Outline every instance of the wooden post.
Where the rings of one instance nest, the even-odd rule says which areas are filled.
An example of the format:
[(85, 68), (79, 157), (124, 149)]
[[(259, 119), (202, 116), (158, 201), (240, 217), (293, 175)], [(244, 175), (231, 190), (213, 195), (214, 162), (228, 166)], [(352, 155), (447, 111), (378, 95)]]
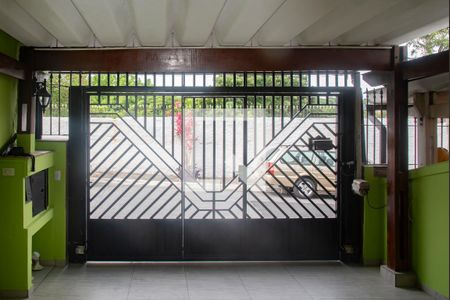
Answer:
[(418, 113), (419, 122), (418, 127), (418, 160), (419, 166), (425, 166), (436, 162), (436, 149), (437, 145), (436, 136), (437, 123), (435, 117), (431, 115), (430, 110), (433, 104), (433, 92), (426, 93), (417, 93), (413, 96), (414, 106)]
[(35, 133), (35, 126), (36, 104), (33, 100), (33, 85), (32, 81), (33, 77), (32, 65), (33, 61), (33, 53), (32, 49), (28, 48), (21, 48), (20, 55), (20, 61), (25, 67), (24, 74), (24, 78), (19, 82), (18, 99), (18, 133), (24, 133), (31, 134)]
[(390, 269), (397, 272), (402, 272), (410, 270), (410, 232), (408, 216), (408, 110), (408, 82), (403, 78), (400, 63), (403, 59), (404, 48), (395, 47), (394, 52), (394, 70), (389, 91), (389, 96), (387, 105), (388, 121), (388, 165), (387, 184), (388, 188), (387, 223), (387, 264)]

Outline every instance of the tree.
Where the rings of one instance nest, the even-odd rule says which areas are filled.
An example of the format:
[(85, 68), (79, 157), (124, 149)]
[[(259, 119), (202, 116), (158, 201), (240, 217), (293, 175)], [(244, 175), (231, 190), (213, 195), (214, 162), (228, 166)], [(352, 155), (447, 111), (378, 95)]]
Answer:
[(444, 51), (449, 49), (449, 27), (437, 31), (415, 39), (407, 43), (408, 48), (409, 56), (415, 58), (435, 53)]

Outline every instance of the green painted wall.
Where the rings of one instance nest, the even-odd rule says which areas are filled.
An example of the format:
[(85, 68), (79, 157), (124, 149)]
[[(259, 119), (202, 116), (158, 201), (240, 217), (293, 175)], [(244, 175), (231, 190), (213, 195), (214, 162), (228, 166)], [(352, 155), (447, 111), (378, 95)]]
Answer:
[[(410, 191), (409, 195), (411, 208), (412, 248), (412, 266), (420, 283), (449, 298), (449, 217), (448, 213), (449, 209), (449, 166), (448, 162), (428, 166), (411, 171), (409, 175)], [(364, 173), (371, 186), (370, 192), (365, 199), (364, 208), (363, 243), (363, 259), (366, 264), (374, 264), (386, 262), (387, 256), (387, 225), (386, 209), (374, 209), (369, 206), (368, 199), (372, 207), (381, 207), (385, 204), (387, 199), (385, 178), (374, 176), (373, 167), (365, 167)]]
[(434, 290), (449, 298), (449, 200), (449, 167), (448, 162), (444, 162), (415, 170), (410, 172), (410, 194), (412, 217), (412, 258), (413, 268), (416, 273), (420, 283)]
[(369, 193), (364, 200), (363, 233), (364, 238), (363, 249), (363, 256), (364, 264), (369, 265), (378, 265), (385, 262), (387, 257), (386, 244), (387, 215), (385, 207), (387, 199), (386, 178), (375, 176), (373, 167), (365, 167), (364, 172), (365, 180), (369, 181), (370, 187)]
[[(0, 251), (0, 292), (17, 291), (25, 292), (32, 287), (31, 274), (31, 251), (40, 251), (42, 260), (49, 263), (64, 264), (66, 259), (66, 142), (37, 141), (36, 145), (37, 151), (48, 150), (44, 156), (40, 155), (36, 156), (36, 172), (48, 168), (49, 198), (49, 206), (47, 210), (33, 217), (31, 202), (25, 203), (25, 177), (33, 174), (31, 170), (31, 162), (29, 158), (19, 157), (8, 157), (0, 158), (0, 168), (14, 168), (15, 176), (0, 176), (1, 205), (0, 214), (0, 240), (2, 244)], [(60, 180), (56, 180), (55, 175), (57, 171), (61, 172)]]
[[(29, 158), (0, 158), (0, 167), (10, 167), (15, 169), (15, 176), (0, 176), (0, 242), (0, 294), (4, 291), (28, 291), (31, 287), (31, 254), (32, 250), (40, 251), (42, 260), (59, 264), (64, 263), (66, 259), (66, 142), (40, 141), (36, 143), (36, 150), (51, 150), (51, 154), (36, 159), (36, 169), (49, 168), (49, 209), (32, 218), (31, 203), (25, 203), (24, 182), (24, 177), (31, 175), (30, 168), (31, 164)], [(7, 76), (0, 75), (0, 145), (4, 144), (16, 130), (17, 122), (17, 89), (18, 81)], [(18, 42), (6, 34), (0, 31), (0, 52), (17, 59), (20, 46)], [(17, 138), (26, 144), (34, 145), (34, 135), (23, 134)], [(61, 171), (61, 180), (55, 180), (55, 171)]]
[[(66, 259), (66, 142), (40, 141), (36, 143), (37, 151), (47, 150), (45, 155), (41, 155), (36, 152), (36, 172), (31, 172), (31, 162), (29, 158), (21, 157), (6, 157), (0, 158), (0, 168), (14, 168), (15, 172), (14, 176), (6, 176), (0, 175), (0, 191), (2, 191), (0, 198), (1, 207), (0, 212), (0, 240), (2, 244), (0, 250), (0, 293), (5, 292), (18, 291), (25, 292), (32, 287), (31, 274), (31, 250), (40, 251), (41, 259), (49, 263), (64, 264)], [(48, 169), (49, 195), (49, 208), (36, 216), (32, 217), (32, 207), (30, 202), (25, 202), (25, 177), (44, 169)], [(57, 171), (61, 172), (60, 180), (56, 180), (55, 175)]]
[[(15, 131), (17, 116), (17, 87), (18, 81), (5, 75), (0, 74), (0, 146), (4, 145), (4, 144)], [(15, 40), (4, 32), (0, 31), (0, 52), (14, 58), (18, 58), (20, 43)]]
[[(48, 204), (54, 209), (54, 217), (49, 223), (33, 236), (33, 251), (38, 251), (41, 255), (41, 259), (50, 263), (64, 264), (66, 259), (66, 161), (67, 153), (66, 142), (62, 141), (36, 141), (36, 150), (49, 150), (54, 152), (54, 164), (49, 170), (49, 199), (52, 201)], [(55, 172), (61, 172), (61, 180), (55, 180)]]
[(50, 152), (45, 152), (36, 156), (36, 168), (34, 172), (31, 171), (31, 159), (26, 157), (14, 157), (12, 156), (0, 158), (0, 169), (7, 168), (14, 169), (14, 174), (11, 176), (0, 175), (0, 201), (1, 205), (0, 214), (0, 239), (1, 243), (0, 252), (0, 293), (7, 291), (14, 291), (27, 292), (31, 287), (31, 256), (32, 238), (35, 233), (52, 219), (54, 214), (51, 205), (48, 210), (44, 211), (33, 217), (32, 214), (32, 202), (26, 202), (25, 195), (25, 177), (32, 175), (40, 171), (51, 167), (54, 162), (54, 154)]

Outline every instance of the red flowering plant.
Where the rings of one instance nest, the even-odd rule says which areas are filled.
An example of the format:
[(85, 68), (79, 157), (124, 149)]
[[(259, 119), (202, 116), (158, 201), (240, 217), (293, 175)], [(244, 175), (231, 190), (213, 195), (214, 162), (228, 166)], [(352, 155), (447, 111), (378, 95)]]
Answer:
[(180, 102), (176, 102), (175, 105), (178, 111), (176, 114), (176, 126), (177, 124), (176, 131), (176, 135), (181, 137), (181, 135), (183, 131), (183, 123), (182, 112), (180, 111), (181, 105), (181, 103)]
[[(180, 137), (183, 133), (183, 125), (185, 125), (184, 140), (186, 149), (187, 149), (191, 150), (193, 147), (193, 143), (195, 139), (194, 139), (192, 130), (193, 128), (193, 118), (192, 111), (190, 111), (186, 112), (184, 121), (183, 123), (183, 118), (181, 110), (176, 113), (176, 135)], [(180, 110), (181, 106), (181, 102), (176, 102), (175, 105), (178, 110)]]
[[(194, 143), (196, 139), (193, 135), (193, 125), (194, 119), (193, 114), (191, 110), (185, 111), (184, 121), (183, 116), (181, 109), (181, 103), (176, 101), (175, 105), (177, 109), (176, 118), (176, 128), (175, 132), (177, 136), (181, 138), (184, 133), (184, 144), (183, 146), (185, 150), (185, 169), (187, 170), (192, 169), (187, 166), (190, 165), (192, 161), (192, 155), (193, 155), (192, 151)], [(195, 177), (198, 177), (200, 171), (195, 168)]]

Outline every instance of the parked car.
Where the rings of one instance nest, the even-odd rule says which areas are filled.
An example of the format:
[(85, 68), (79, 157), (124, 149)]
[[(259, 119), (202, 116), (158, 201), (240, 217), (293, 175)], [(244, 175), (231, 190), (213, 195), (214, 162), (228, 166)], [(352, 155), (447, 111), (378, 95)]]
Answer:
[[(291, 191), (296, 197), (303, 198), (310, 198), (318, 195), (335, 195), (336, 191), (336, 176), (334, 172), (336, 172), (336, 151), (315, 151), (305, 150), (300, 152), (294, 148), (289, 150), (277, 161), (275, 167), (274, 164), (277, 158), (282, 155), (273, 154), (266, 163), (267, 171), (265, 177), (266, 182), (273, 187), (266, 187), (269, 192), (273, 188), (280, 192)], [(282, 147), (276, 152), (283, 153), (287, 149)]]

